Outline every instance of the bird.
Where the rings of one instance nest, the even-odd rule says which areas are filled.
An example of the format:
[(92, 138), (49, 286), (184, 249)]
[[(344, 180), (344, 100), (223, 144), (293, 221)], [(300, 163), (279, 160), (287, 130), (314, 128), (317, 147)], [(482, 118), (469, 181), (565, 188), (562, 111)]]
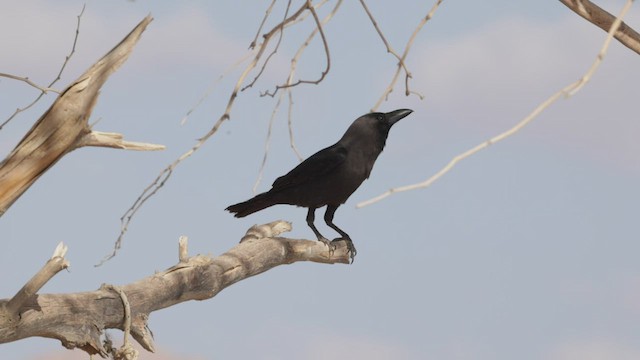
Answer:
[(349, 235), (343, 230), (333, 223), (334, 215), (339, 206), (343, 204), (370, 175), (375, 162), (384, 148), (390, 130), (393, 125), (413, 112), (409, 109), (400, 109), (386, 113), (376, 112), (368, 113), (356, 119), (336, 143), (319, 151), (307, 158), (286, 174), (277, 178), (273, 183), (271, 189), (243, 202), (228, 206), (225, 210), (229, 211), (238, 219), (277, 204), (284, 204), (307, 208), (306, 221), (318, 240), (329, 246), (331, 251), (335, 248), (334, 244), (322, 235), (314, 224), (316, 209), (326, 206), (324, 222), (341, 235), (332, 242), (345, 239), (352, 263), (357, 252)]

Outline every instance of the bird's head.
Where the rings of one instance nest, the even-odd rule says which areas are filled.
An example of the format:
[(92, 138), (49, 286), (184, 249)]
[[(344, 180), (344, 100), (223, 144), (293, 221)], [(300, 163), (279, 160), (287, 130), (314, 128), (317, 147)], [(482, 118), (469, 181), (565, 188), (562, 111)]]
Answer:
[(349, 128), (343, 137), (341, 141), (346, 142), (359, 142), (363, 141), (369, 143), (380, 151), (384, 147), (390, 128), (396, 123), (413, 112), (411, 109), (400, 109), (386, 113), (375, 112), (364, 115), (355, 120), (353, 124)]
[(413, 112), (413, 110), (407, 109), (399, 109), (388, 113), (376, 112), (367, 114), (356, 120), (356, 122), (360, 121), (364, 124), (362, 126), (377, 130), (380, 134), (384, 134), (385, 139), (388, 134), (390, 128), (396, 123)]

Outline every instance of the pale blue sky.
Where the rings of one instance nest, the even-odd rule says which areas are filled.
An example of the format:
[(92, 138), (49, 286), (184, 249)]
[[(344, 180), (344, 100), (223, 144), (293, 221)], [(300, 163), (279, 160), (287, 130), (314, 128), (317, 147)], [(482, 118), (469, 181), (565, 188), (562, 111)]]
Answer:
[[(640, 233), (637, 220), (640, 201), (640, 125), (637, 120), (638, 55), (615, 42), (594, 79), (573, 98), (555, 104), (519, 134), (468, 159), (428, 189), (395, 195), (373, 206), (356, 210), (354, 205), (393, 187), (423, 180), (439, 170), (453, 156), (514, 125), (551, 94), (580, 77), (594, 59), (606, 34), (554, 1), (538, 1), (516, 6), (514, 1), (444, 2), (412, 48), (408, 64), (414, 76), (411, 87), (426, 98), (404, 97), (399, 87), (380, 109), (412, 108), (416, 112), (395, 126), (370, 178), (336, 214), (335, 222), (351, 234), (360, 253), (352, 266), (303, 263), (280, 267), (230, 287), (209, 301), (185, 303), (151, 314), (150, 325), (162, 356), (143, 355), (142, 359), (549, 359), (640, 359)], [(167, 144), (164, 152), (143, 153), (84, 148), (70, 154), (49, 171), (0, 219), (0, 235), (5, 245), (0, 255), (0, 296), (9, 297), (48, 259), (59, 240), (69, 245), (70, 271), (59, 273), (42, 292), (92, 291), (104, 283), (127, 284), (177, 263), (177, 237), (188, 235), (191, 253), (219, 254), (234, 246), (250, 225), (281, 219), (294, 222), (291, 237), (314, 238), (304, 222), (305, 210), (280, 205), (240, 220), (223, 211), (226, 206), (249, 197), (262, 160), (265, 135), (274, 100), (257, 95), (285, 79), (289, 58), (312, 25), (285, 34), (282, 50), (257, 86), (239, 96), (230, 121), (195, 155), (180, 166), (165, 188), (143, 208), (132, 224), (120, 254), (101, 268), (92, 267), (111, 249), (119, 230), (119, 218), (161, 169), (189, 148), (220, 116), (239, 71), (229, 74), (183, 126), (179, 121), (220, 74), (244, 54), (268, 3), (264, 2), (214, 2), (88, 1), (77, 49), (58, 88), (63, 88), (118, 42), (148, 12), (155, 17), (126, 64), (107, 81), (93, 115), (97, 130), (121, 132), (130, 140)], [(305, 157), (338, 139), (349, 124), (376, 102), (395, 70), (395, 59), (387, 54), (357, 1), (347, 1), (326, 30), (333, 58), (331, 71), (323, 85), (300, 87), (295, 91), (294, 130), (299, 150)], [(28, 77), (41, 85), (51, 81), (69, 50), (82, 2), (2, 1), (0, 17), (0, 71)], [(399, 51), (432, 2), (369, 2), (392, 46)], [(261, 191), (297, 163), (288, 143), (285, 111), (278, 114)], [(0, 346), (2, 359), (43, 359), (62, 348), (56, 340), (34, 338)], [(0, 150), (6, 154), (55, 98), (51, 95), (0, 132)], [(24, 84), (0, 78), (0, 120), (38, 94)], [(299, 65), (299, 75), (316, 78), (325, 64), (317, 42)], [(627, 23), (640, 29), (640, 10), (633, 8)], [(623, 0), (598, 2), (616, 14)]]

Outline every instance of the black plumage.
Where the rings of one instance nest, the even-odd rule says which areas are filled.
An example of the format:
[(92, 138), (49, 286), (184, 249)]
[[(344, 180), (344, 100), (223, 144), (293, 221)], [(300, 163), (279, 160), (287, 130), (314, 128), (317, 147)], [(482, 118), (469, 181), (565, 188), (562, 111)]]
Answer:
[(302, 162), (288, 173), (276, 179), (269, 191), (259, 194), (248, 200), (225, 208), (237, 217), (243, 217), (276, 204), (286, 204), (309, 208), (306, 220), (319, 241), (329, 244), (328, 240), (314, 226), (315, 210), (320, 207), (327, 206), (324, 218), (326, 224), (340, 234), (341, 238), (335, 240), (347, 240), (352, 259), (357, 254), (349, 235), (333, 223), (334, 213), (369, 176), (376, 160), (384, 148), (389, 131), (394, 124), (411, 113), (410, 109), (401, 109), (386, 113), (370, 113), (356, 119), (337, 143), (319, 151)]

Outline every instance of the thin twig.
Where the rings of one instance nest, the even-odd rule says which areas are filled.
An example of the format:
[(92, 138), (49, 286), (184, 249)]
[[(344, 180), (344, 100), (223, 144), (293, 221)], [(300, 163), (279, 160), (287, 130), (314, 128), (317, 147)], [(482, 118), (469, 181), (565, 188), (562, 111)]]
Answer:
[(294, 153), (299, 161), (299, 162), (303, 162), (303, 158), (298, 150), (294, 140), (292, 121), (293, 117), (292, 114), (292, 110), (294, 102), (293, 101), (292, 90), (290, 87), (287, 91), (289, 100), (288, 103), (288, 125), (290, 145), (291, 148)]
[(263, 158), (259, 171), (257, 178), (252, 189), (253, 193), (255, 194), (263, 176), (264, 170), (268, 156), (273, 125), (274, 121), (282, 100), (283, 96), (286, 93), (281, 93), (272, 112), (269, 122), (268, 127)]
[(513, 127), (494, 137), (481, 143), (474, 147), (456, 156), (443, 168), (435, 174), (423, 182), (391, 189), (384, 193), (369, 200), (361, 202), (355, 207), (359, 208), (370, 205), (383, 199), (395, 193), (428, 187), (437, 180), (452, 169), (457, 163), (498, 142), (513, 135), (522, 129), (552, 104), (563, 97), (568, 98), (576, 94), (579, 90), (583, 88), (593, 75), (603, 60), (606, 54), (612, 40), (625, 15), (631, 7), (633, 0), (628, 0), (624, 7), (614, 22), (595, 60), (585, 74), (578, 80), (570, 84), (554, 94), (537, 107), (526, 117)]
[[(241, 91), (243, 91), (253, 86), (263, 73), (267, 66), (270, 60), (277, 52), (281, 43), (284, 33), (282, 29), (279, 33), (278, 40), (273, 50), (267, 57), (258, 73), (251, 82), (242, 88)], [(290, 10), (291, 0), (289, 0), (285, 12), (284, 17), (286, 20), (289, 10)]]
[(313, 16), (314, 20), (315, 20), (318, 31), (320, 34), (325, 52), (326, 58), (326, 68), (322, 72), (320, 77), (316, 80), (308, 80), (300, 79), (293, 83), (288, 82), (282, 85), (277, 85), (274, 91), (272, 92), (267, 91), (261, 94), (261, 96), (269, 96), (274, 97), (279, 90), (296, 86), (304, 83), (307, 84), (314, 84), (316, 85), (323, 81), (326, 76), (330, 70), (331, 64), (331, 59), (328, 44), (323, 30), (321, 21), (320, 21), (315, 9), (310, 0), (307, 0), (305, 8), (309, 10)]
[[(264, 16), (259, 26), (253, 41), (250, 43), (249, 48), (250, 50), (254, 49), (257, 43), (257, 40), (267, 19), (271, 13), (274, 6), (276, 2), (276, 0), (272, 0), (272, 2), (266, 11)], [(289, 3), (288, 7), (290, 5), (290, 1)]]
[[(408, 53), (412, 46), (418, 34), (422, 28), (433, 16), (443, 0), (437, 0), (427, 14), (418, 25), (410, 37), (401, 56), (402, 62), (406, 60)], [(376, 103), (372, 108), (371, 111), (376, 111), (382, 103), (382, 102), (387, 100), (388, 96), (393, 90), (402, 69), (401, 64), (398, 64), (396, 71), (390, 83)], [(423, 99), (422, 95), (412, 91), (410, 91), (408, 86), (409, 74), (405, 76), (406, 95), (415, 94)]]
[(54, 92), (60, 94), (59, 90), (48, 87), (44, 87), (40, 86), (33, 82), (27, 77), (21, 77), (4, 73), (0, 73), (0, 77), (3, 77), (12, 79), (24, 82), (33, 87), (41, 91), (42, 94), (45, 94), (49, 92)]
[[(61, 76), (69, 61), (75, 52), (77, 42), (79, 35), (80, 24), (81, 18), (85, 10), (86, 4), (84, 4), (80, 13), (77, 17), (77, 24), (73, 43), (71, 51), (66, 57), (56, 77), (46, 88), (51, 88), (55, 83), (61, 79)], [(24, 107), (16, 109), (16, 111), (6, 120), (0, 125), (0, 130), (12, 120), (16, 116), (20, 113), (27, 110), (36, 104), (46, 93), (44, 90), (31, 103)]]
[(209, 87), (196, 103), (185, 113), (184, 117), (180, 120), (180, 124), (182, 125), (186, 124), (187, 120), (196, 109), (211, 95), (218, 84), (230, 73), (236, 69), (236, 67), (243, 63), (253, 55), (255, 55), (255, 51), (248, 51), (247, 54), (230, 66), (219, 76), (213, 81)]
[[(305, 12), (302, 14), (297, 18), (293, 21), (287, 24), (285, 27), (286, 28), (293, 26), (297, 24), (305, 21), (307, 17), (312, 13), (309, 12)], [(323, 0), (312, 6), (316, 11), (326, 4), (329, 0)]]
[[(374, 27), (384, 44), (388, 53), (391, 53), (398, 61), (398, 66), (401, 66), (404, 70), (406, 74), (406, 78), (408, 79), (412, 77), (411, 74), (406, 65), (403, 58), (397, 54), (397, 53), (391, 46), (383, 34), (376, 21), (366, 4), (364, 0), (360, 0), (361, 4), (368, 16)], [(407, 85), (407, 93), (408, 91), (408, 82)]]

